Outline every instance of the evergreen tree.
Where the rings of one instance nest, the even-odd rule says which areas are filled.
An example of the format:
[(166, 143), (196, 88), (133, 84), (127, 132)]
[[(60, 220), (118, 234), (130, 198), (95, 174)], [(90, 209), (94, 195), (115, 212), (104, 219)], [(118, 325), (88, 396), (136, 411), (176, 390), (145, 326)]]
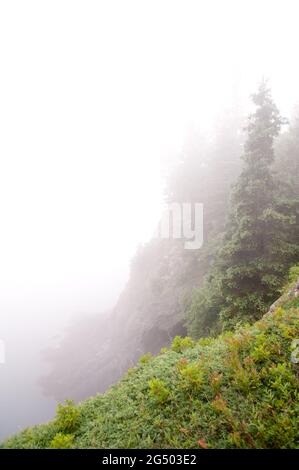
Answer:
[(291, 183), (281, 184), (272, 168), (275, 159), (274, 142), (284, 122), (272, 98), (266, 82), (263, 81), (258, 90), (252, 97), (256, 110), (249, 118), (247, 128), (247, 140), (244, 147), (243, 168), (237, 183), (232, 192), (231, 205), (227, 228), (221, 249), (203, 287), (196, 292), (187, 308), (187, 324), (190, 334), (198, 337), (209, 333), (221, 319), (221, 326), (230, 327), (239, 321), (252, 320), (260, 317), (280, 294), (280, 290), (290, 265), (299, 261), (298, 228), (298, 205), (294, 204), (296, 189)]
[(244, 167), (232, 196), (232, 208), (229, 221), (229, 226), (225, 240), (224, 246), (220, 253), (219, 262), (219, 269), (221, 280), (221, 290), (223, 298), (223, 305), (221, 309), (221, 316), (223, 320), (234, 323), (240, 318), (249, 317), (253, 319), (258, 318), (265, 312), (273, 300), (277, 297), (289, 266), (298, 259), (298, 246), (291, 235), (296, 224), (295, 214), (286, 212), (281, 205), (277, 186), (272, 167), (274, 162), (274, 140), (278, 135), (284, 122), (271, 96), (267, 83), (263, 81), (260, 86), (258, 92), (252, 98), (257, 110), (249, 118), (247, 129), (248, 136), (244, 151)]
[(296, 108), (295, 115), (291, 122), (288, 132), (283, 133), (278, 140), (276, 147), (277, 159), (275, 166), (278, 178), (282, 184), (281, 185), (281, 193), (285, 198), (294, 199), (299, 199), (299, 104)]
[(276, 147), (277, 157), (277, 161), (275, 166), (276, 172), (276, 183), (278, 195), (277, 205), (280, 212), (293, 217), (293, 223), (287, 232), (288, 242), (295, 246), (298, 244), (299, 236), (299, 114), (297, 108), (297, 115), (292, 121), (287, 133), (283, 133)]

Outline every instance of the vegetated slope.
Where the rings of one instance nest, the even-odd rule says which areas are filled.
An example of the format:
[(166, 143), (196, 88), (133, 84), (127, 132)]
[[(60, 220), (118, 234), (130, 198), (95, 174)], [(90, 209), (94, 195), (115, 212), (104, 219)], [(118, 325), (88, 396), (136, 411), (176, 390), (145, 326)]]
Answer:
[[(298, 357), (294, 342), (299, 336), (299, 280), (280, 298), (263, 318), (251, 326), (240, 326), (233, 332), (225, 332), (217, 338), (204, 338), (195, 343), (189, 338), (175, 338), (170, 349), (163, 351), (155, 357), (148, 355), (141, 358), (138, 366), (129, 370), (122, 380), (105, 394), (96, 396), (75, 407), (70, 403), (59, 407), (56, 419), (48, 424), (28, 429), (4, 443), (5, 448), (44, 448), (49, 447), (104, 448), (299, 448), (299, 364), (295, 362)], [(291, 272), (298, 278), (298, 267)]]

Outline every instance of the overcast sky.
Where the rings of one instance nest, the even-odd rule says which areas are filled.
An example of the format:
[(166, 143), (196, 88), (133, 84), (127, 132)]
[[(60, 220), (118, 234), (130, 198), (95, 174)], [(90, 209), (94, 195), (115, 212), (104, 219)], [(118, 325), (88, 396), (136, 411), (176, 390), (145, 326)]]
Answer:
[(210, 1), (169, 0), (133, 1), (1, 0), (0, 5), (0, 309), (2, 327), (18, 325), (22, 329), (30, 317), (46, 325), (56, 318), (78, 312), (97, 311), (112, 305), (127, 277), (128, 264), (137, 244), (148, 239), (159, 216), (161, 197), (163, 161), (179, 151), (185, 136), (199, 126), (206, 126), (216, 110), (231, 102), (233, 83), (238, 83), (246, 97), (263, 75), (270, 77), (275, 98), (283, 112), (288, 113), (298, 97), (298, 1)]

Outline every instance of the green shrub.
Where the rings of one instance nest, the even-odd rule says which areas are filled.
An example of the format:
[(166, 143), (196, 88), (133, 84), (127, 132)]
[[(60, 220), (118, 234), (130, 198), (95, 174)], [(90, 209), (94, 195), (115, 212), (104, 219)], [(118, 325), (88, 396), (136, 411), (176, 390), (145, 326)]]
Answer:
[(73, 444), (74, 439), (74, 435), (70, 434), (57, 433), (51, 442), (50, 447), (53, 449), (71, 449)]
[(299, 265), (294, 265), (289, 271), (289, 282), (292, 283), (296, 282), (298, 280), (299, 276)]
[(201, 387), (203, 382), (204, 376), (204, 372), (199, 362), (186, 363), (185, 365), (181, 360), (179, 367), (179, 371), (181, 383), (182, 387), (187, 389), (190, 391), (198, 391)]
[(150, 352), (149, 352), (144, 355), (140, 357), (139, 362), (142, 366), (143, 365), (149, 362), (153, 357), (152, 353)]
[(155, 379), (150, 380), (149, 384), (150, 390), (150, 396), (154, 399), (160, 404), (164, 404), (164, 403), (169, 400), (170, 392), (165, 385), (165, 383), (161, 380), (155, 378)]
[(173, 341), (171, 346), (171, 350), (176, 352), (181, 353), (185, 350), (194, 346), (194, 342), (191, 337), (185, 337), (183, 338), (179, 336), (176, 336)]
[(160, 355), (167, 353), (168, 349), (167, 347), (162, 347), (159, 354), (162, 354)]
[(80, 410), (77, 408), (72, 400), (66, 400), (64, 404), (58, 404), (56, 412), (56, 417), (55, 421), (60, 431), (66, 432), (73, 431), (77, 427), (80, 417)]
[(269, 341), (267, 341), (267, 337), (265, 334), (261, 334), (256, 337), (256, 339), (254, 343), (254, 348), (251, 354), (252, 359), (256, 362), (261, 362), (268, 358), (271, 354), (271, 350), (269, 348)]

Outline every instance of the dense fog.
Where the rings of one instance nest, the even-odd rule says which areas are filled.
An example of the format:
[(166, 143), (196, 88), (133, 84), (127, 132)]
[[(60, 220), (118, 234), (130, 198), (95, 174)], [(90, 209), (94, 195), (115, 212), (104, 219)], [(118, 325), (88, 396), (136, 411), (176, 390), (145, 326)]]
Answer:
[(0, 222), (0, 339), (5, 343), (6, 361), (0, 367), (0, 439), (26, 426), (48, 420), (54, 415), (56, 403), (39, 385), (40, 378), (47, 372), (49, 365), (43, 358), (42, 351), (55, 346), (75, 319), (108, 311), (114, 307), (129, 277), (130, 263), (139, 245), (149, 240), (160, 217), (166, 177), (181, 151), (200, 132), (208, 136), (216, 120), (225, 123), (228, 108), (246, 114), (250, 111), (249, 96), (263, 76), (269, 78), (274, 97), (283, 115), (290, 118), (299, 99), (297, 49), (298, 7), (295, 1), (134, 1), (58, 1), (44, 2), (32, 1), (0, 2)]
[[(19, 289), (17, 298), (12, 295), (9, 299), (1, 295), (1, 335), (5, 344), (6, 362), (1, 367), (0, 409), (1, 419), (0, 437), (3, 437), (30, 424), (46, 421), (54, 415), (56, 404), (55, 399), (44, 396), (39, 385), (39, 378), (47, 373), (48, 365), (43, 359), (43, 353), (48, 346), (57, 344), (59, 338), (72, 322), (88, 313), (97, 311), (100, 315), (101, 309), (105, 309), (115, 302), (126, 275), (124, 270), (115, 281), (115, 285), (111, 286), (102, 279), (103, 290), (91, 300), (92, 293), (80, 291), (78, 286), (77, 292), (61, 288), (44, 289), (38, 292), (25, 289)], [(6, 312), (6, 318), (2, 313)]]

